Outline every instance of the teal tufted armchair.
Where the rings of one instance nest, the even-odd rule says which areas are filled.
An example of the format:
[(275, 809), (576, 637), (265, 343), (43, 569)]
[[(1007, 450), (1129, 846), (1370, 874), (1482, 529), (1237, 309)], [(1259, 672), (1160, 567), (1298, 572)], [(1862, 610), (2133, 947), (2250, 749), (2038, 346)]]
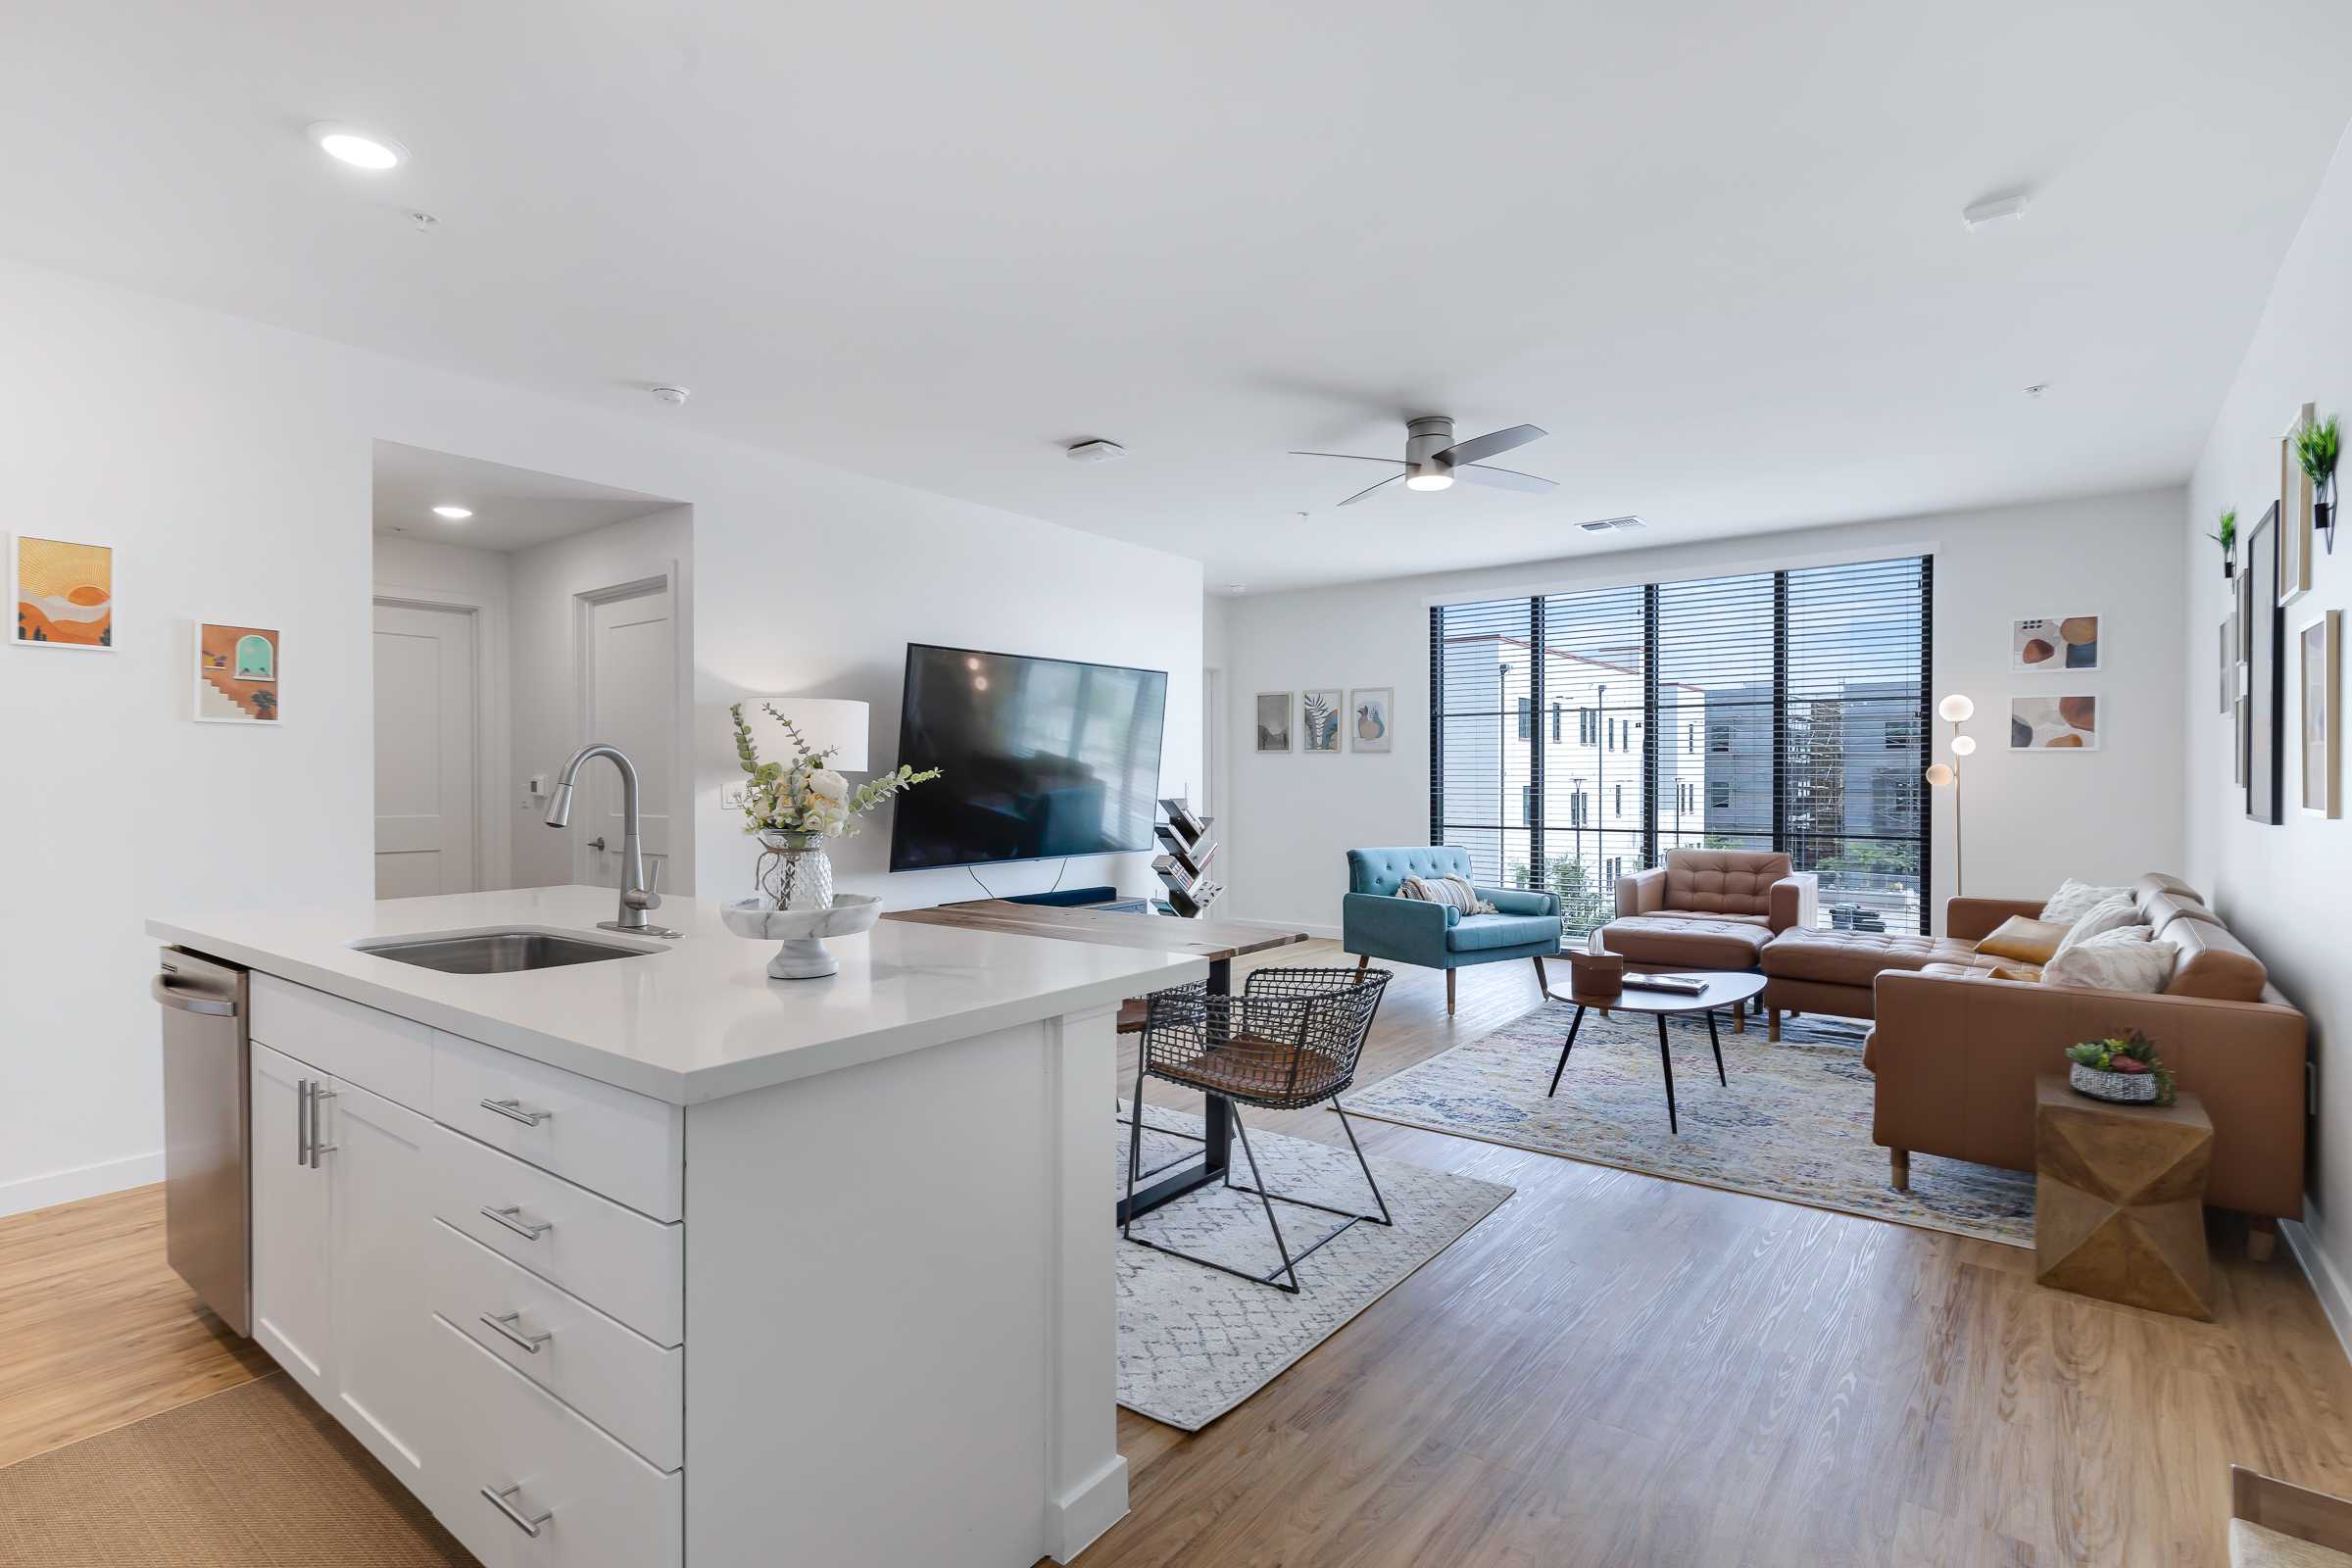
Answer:
[(1533, 959), (1541, 990), (1548, 990), (1542, 960), (1560, 955), (1561, 899), (1547, 892), (1480, 887), (1479, 896), (1497, 906), (1496, 914), (1466, 915), (1446, 905), (1398, 898), (1396, 893), (1405, 876), (1471, 876), (1467, 852), (1444, 845), (1348, 850), (1349, 886), (1343, 905), (1343, 947), (1364, 965), (1374, 958), (1445, 969), (1448, 1014), (1454, 1010), (1456, 970), (1462, 966), (1524, 958)]

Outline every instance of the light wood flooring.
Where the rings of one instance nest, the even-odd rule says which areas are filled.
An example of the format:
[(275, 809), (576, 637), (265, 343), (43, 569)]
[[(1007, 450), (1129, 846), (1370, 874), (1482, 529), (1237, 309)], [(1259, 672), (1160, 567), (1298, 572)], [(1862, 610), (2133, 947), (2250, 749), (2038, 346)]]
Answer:
[[(1513, 1200), (1253, 1398), (1195, 1436), (1121, 1412), (1133, 1512), (1079, 1560), (1085, 1568), (1342, 1568), (1615, 1565), (2222, 1565), (2231, 1462), (2331, 1492), (2352, 1494), (2352, 1372), (2294, 1263), (2250, 1264), (2234, 1227), (2216, 1226), (2218, 1322), (2200, 1325), (2038, 1289), (2028, 1252), (1359, 1119), (1372, 1152), (1512, 1183)], [(0, 1464), (242, 1383), (269, 1365), (199, 1315), (162, 1259), (161, 1191), (150, 1188), (0, 1221)], [(1367, 1082), (1519, 1017), (1538, 1000), (1532, 967), (1508, 963), (1463, 972), (1458, 1014), (1446, 1018), (1442, 976), (1399, 969), (1364, 1063)], [(1255, 1118), (1251, 1126), (1339, 1141), (1336, 1118), (1312, 1112)], [(1274, 954), (1269, 962), (1338, 961), (1321, 944)]]

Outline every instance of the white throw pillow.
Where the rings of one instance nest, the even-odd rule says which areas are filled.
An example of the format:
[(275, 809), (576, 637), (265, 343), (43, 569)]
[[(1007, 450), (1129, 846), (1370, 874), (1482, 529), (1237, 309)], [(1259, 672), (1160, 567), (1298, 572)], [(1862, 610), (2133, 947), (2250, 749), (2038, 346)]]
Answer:
[(2063, 955), (2086, 940), (2117, 930), (2140, 925), (2135, 898), (2127, 893), (2111, 897), (2093, 906), (2077, 919), (2060, 942), (2054, 956)]
[(2129, 888), (2086, 884), (2070, 878), (2065, 880), (2044, 906), (2040, 919), (2070, 925), (2095, 906), (2111, 898), (2131, 893)]
[(1398, 896), (1415, 900), (1449, 905), (1463, 914), (1497, 913), (1495, 906), (1480, 898), (1470, 883), (1463, 877), (1447, 875), (1434, 878), (1406, 877), (1399, 883)]
[(2148, 994), (2160, 993), (2169, 984), (2180, 950), (2179, 944), (2152, 940), (2148, 927), (2135, 925), (2119, 928), (2085, 940), (2053, 957), (2041, 972), (2044, 984)]

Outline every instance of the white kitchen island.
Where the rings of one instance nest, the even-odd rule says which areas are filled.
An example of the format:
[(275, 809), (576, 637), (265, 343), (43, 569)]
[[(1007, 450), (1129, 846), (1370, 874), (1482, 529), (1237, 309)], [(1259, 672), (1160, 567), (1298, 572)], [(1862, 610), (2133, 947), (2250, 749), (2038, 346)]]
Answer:
[[(831, 939), (841, 972), (819, 981), (768, 980), (769, 946), (728, 934), (710, 902), (671, 898), (656, 917), (685, 932), (671, 942), (596, 932), (615, 905), (612, 890), (572, 887), (151, 920), (155, 937), (251, 969), (255, 1337), (492, 1568), (727, 1568), (799, 1564), (1006, 1568), (1072, 1556), (1125, 1512), (1126, 1465), (1115, 1449), (1113, 1279), (1115, 1009), (1122, 998), (1205, 977), (1200, 957), (887, 921), (863, 937)], [(419, 934), (537, 929), (646, 949), (625, 958), (508, 974), (448, 974), (372, 956), (352, 945)]]

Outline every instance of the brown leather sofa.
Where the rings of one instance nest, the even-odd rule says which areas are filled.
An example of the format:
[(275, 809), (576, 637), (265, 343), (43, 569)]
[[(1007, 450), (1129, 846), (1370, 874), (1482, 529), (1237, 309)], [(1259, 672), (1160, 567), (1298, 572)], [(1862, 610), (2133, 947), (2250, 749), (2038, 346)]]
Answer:
[[(2134, 885), (2134, 898), (2157, 938), (2182, 949), (2167, 991), (2144, 995), (1994, 978), (1984, 958), (1888, 969), (1875, 983), (1875, 1025), (1864, 1059), (1876, 1076), (1874, 1141), (1887, 1149), (1895, 1187), (1906, 1188), (1914, 1151), (2019, 1170), (2034, 1168), (2034, 1080), (2064, 1067), (2063, 1047), (2135, 1027), (2153, 1039), (2181, 1088), (2199, 1096), (2216, 1129), (2207, 1201), (2255, 1216), (2254, 1254), (2267, 1256), (2277, 1219), (2301, 1216), (2306, 1141), (2306, 1019), (2268, 981), (2266, 967), (2183, 883), (2154, 874)], [(1946, 906), (1950, 942), (1971, 945), (2011, 915), (2037, 915), (2040, 902), (1954, 899)]]
[(1668, 853), (1667, 864), (1620, 878), (1617, 888), (1617, 916), (1599, 931), (1601, 945), (1636, 968), (1749, 971), (1757, 968), (1768, 944), (1781, 933), (1812, 923), (1815, 877), (1791, 872), (1790, 857), (1785, 853), (1677, 849)]

